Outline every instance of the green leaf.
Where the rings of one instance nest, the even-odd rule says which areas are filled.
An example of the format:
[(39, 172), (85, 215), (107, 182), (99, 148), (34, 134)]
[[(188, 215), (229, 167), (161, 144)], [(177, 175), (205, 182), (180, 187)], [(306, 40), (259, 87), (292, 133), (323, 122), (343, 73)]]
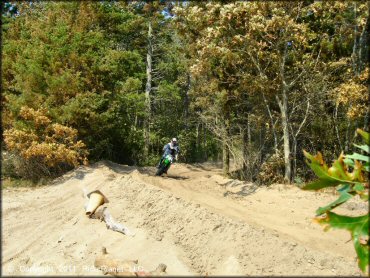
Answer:
[(318, 190), (327, 187), (332, 187), (341, 184), (341, 181), (338, 181), (334, 179), (325, 179), (323, 178), (318, 180), (305, 185), (305, 186), (302, 187), (303, 190)]
[(360, 129), (357, 129), (356, 132), (361, 135), (365, 143), (365, 144), (370, 145), (370, 135), (369, 133), (364, 131)]
[(311, 166), (315, 166), (315, 168), (319, 167), (321, 168), (317, 170), (320, 178), (321, 170), (327, 171), (329, 169), (323, 160), (322, 156), (320, 152), (318, 152), (316, 156), (314, 156), (304, 150), (303, 149), (304, 156), (311, 161), (310, 162), (309, 164), (307, 161), (307, 163), (311, 168)]
[(326, 226), (325, 231), (328, 227), (339, 229), (346, 229), (351, 233), (354, 244), (355, 249), (358, 257), (358, 264), (361, 269), (364, 273), (369, 263), (369, 247), (368, 242), (363, 242), (364, 240), (369, 238), (369, 214), (365, 215), (356, 217), (343, 216), (332, 212), (327, 212), (325, 218), (321, 218), (317, 219), (319, 223)]
[(364, 185), (360, 183), (356, 183), (354, 187), (353, 186), (353, 190), (358, 191), (364, 191), (365, 189)]
[(348, 175), (352, 181), (362, 182), (364, 181), (363, 172), (363, 170), (362, 172), (363, 167), (362, 163), (358, 161), (355, 161), (355, 164), (354, 169), (352, 173), (348, 173)]
[(365, 193), (369, 192), (367, 191), (364, 185), (365, 184), (358, 183), (352, 188), (353, 192), (353, 193), (357, 193), (361, 199), (365, 201), (369, 201), (369, 195)]
[(340, 215), (333, 212), (327, 212), (327, 216), (326, 217), (322, 219), (317, 219), (320, 224), (328, 225), (332, 228), (346, 229), (352, 233), (357, 231), (357, 234), (365, 236), (368, 235), (369, 223), (369, 216), (367, 215), (359, 216), (355, 217), (347, 216)]
[(348, 165), (352, 167), (354, 167), (355, 164), (353, 160), (348, 158), (346, 158), (342, 161), (347, 165)]
[(357, 153), (353, 153), (352, 155), (345, 155), (346, 158), (355, 159), (355, 160), (359, 160), (367, 162), (369, 162), (370, 158), (369, 156), (362, 155)]
[[(330, 176), (339, 180), (346, 181), (350, 181), (347, 170), (348, 167), (345, 166), (344, 161), (343, 163), (344, 157), (342, 153), (338, 159), (334, 161), (333, 165), (329, 168), (327, 172)], [(356, 167), (356, 162), (355, 165)]]
[(364, 151), (368, 153), (370, 153), (370, 146), (368, 145), (362, 145), (352, 144), (356, 147), (359, 148)]
[(320, 152), (315, 156), (312, 155), (305, 151), (304, 152), (305, 157), (311, 161), (307, 163), (319, 178), (319, 180), (313, 182), (306, 185), (301, 189), (306, 190), (318, 190), (327, 187), (331, 187), (336, 186), (340, 184), (347, 183), (355, 183), (349, 179), (351, 178), (347, 176), (343, 159), (343, 154), (334, 162), (332, 167), (328, 169), (327, 165), (323, 162), (322, 156)]
[(324, 207), (321, 207), (317, 209), (316, 214), (318, 216), (334, 208), (347, 201), (351, 198), (353, 197), (353, 195), (349, 193), (350, 189), (350, 186), (345, 186), (345, 190), (338, 190), (340, 193), (340, 197), (336, 200), (328, 205)]
[(349, 184), (346, 184), (341, 187), (336, 190), (341, 193), (342, 192), (346, 191), (350, 191), (351, 187)]
[(361, 244), (360, 240), (360, 236), (356, 236), (356, 234), (353, 238), (354, 245), (358, 258), (358, 264), (361, 270), (364, 272), (366, 271), (366, 268), (369, 264), (369, 245), (367, 244)]

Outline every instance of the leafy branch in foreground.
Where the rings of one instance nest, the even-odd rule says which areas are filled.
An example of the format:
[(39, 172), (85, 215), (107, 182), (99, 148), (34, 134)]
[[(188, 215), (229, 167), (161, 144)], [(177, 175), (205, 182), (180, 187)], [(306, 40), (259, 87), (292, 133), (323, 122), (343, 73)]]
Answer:
[(324, 230), (326, 231), (330, 228), (346, 229), (350, 232), (358, 258), (358, 265), (364, 273), (369, 263), (369, 214), (354, 217), (336, 214), (332, 210), (346, 202), (357, 194), (363, 200), (369, 202), (369, 196), (368, 192), (369, 186), (369, 182), (367, 176), (369, 172), (370, 148), (370, 134), (357, 128), (357, 132), (362, 138), (365, 144), (359, 145), (353, 145), (367, 155), (354, 152), (352, 155), (344, 155), (342, 152), (338, 159), (334, 161), (330, 168), (326, 165), (320, 152), (319, 151), (315, 157), (304, 150), (304, 156), (308, 159), (307, 163), (314, 172), (320, 179), (304, 186), (302, 189), (307, 190), (317, 190), (328, 187), (338, 187), (339, 198), (333, 202), (323, 207), (319, 207), (316, 211), (316, 216), (315, 220), (319, 223), (325, 226)]

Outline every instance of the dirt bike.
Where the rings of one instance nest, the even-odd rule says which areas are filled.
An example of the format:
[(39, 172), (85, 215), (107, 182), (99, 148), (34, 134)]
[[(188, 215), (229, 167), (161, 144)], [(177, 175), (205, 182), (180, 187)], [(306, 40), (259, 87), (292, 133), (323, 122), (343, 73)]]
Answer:
[(155, 175), (157, 176), (161, 176), (163, 173), (167, 173), (167, 172), (174, 160), (172, 155), (171, 154), (167, 154), (162, 161), (161, 161), (157, 171)]

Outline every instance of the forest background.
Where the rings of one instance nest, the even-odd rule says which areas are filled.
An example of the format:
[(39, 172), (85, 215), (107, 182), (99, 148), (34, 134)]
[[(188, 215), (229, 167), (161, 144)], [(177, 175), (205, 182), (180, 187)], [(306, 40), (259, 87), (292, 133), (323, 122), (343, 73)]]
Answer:
[(328, 161), (337, 158), (341, 151), (349, 152), (355, 139), (357, 127), (368, 131), (369, 115), (369, 64), (370, 2), (298, 1), (283, 2), (211, 1), (206, 2), (160, 1), (96, 1), (56, 2), (43, 1), (21, 2), (13, 1), (2, 4), (1, 16), (2, 40), (2, 113), (2, 178), (31, 180), (35, 182), (56, 177), (80, 165), (105, 159), (124, 164), (153, 167), (158, 161), (163, 147), (172, 137), (177, 137), (181, 147), (180, 162), (189, 163), (209, 161), (222, 162), (225, 175), (266, 185), (281, 182), (300, 184), (314, 177), (305, 162), (303, 150), (314, 153), (319, 150)]

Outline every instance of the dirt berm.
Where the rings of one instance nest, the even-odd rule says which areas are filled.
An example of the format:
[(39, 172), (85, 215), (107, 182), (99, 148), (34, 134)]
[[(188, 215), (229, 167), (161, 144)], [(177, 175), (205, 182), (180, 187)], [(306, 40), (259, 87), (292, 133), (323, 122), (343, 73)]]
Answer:
[[(167, 275), (348, 275), (361, 275), (357, 265), (355, 253), (349, 232), (338, 230), (323, 231), (322, 227), (312, 221), (316, 208), (334, 200), (338, 197), (327, 193), (305, 192), (293, 186), (276, 185), (269, 187), (258, 187), (254, 184), (223, 178), (219, 169), (209, 164), (196, 165), (174, 164), (167, 177), (154, 177), (155, 168), (136, 168), (101, 161), (91, 166), (84, 166), (61, 177), (48, 186), (37, 188), (15, 188), (2, 190), (2, 271), (3, 275), (102, 275), (101, 271), (93, 267), (94, 261), (103, 246), (115, 257), (131, 260), (138, 259), (141, 269), (151, 270), (161, 263), (167, 264)], [(129, 236), (106, 229), (104, 222), (86, 217), (84, 209), (83, 187), (89, 190), (99, 188), (109, 200), (109, 210), (114, 219), (128, 227), (136, 236)], [(356, 215), (367, 211), (367, 207), (354, 200), (338, 211)]]

